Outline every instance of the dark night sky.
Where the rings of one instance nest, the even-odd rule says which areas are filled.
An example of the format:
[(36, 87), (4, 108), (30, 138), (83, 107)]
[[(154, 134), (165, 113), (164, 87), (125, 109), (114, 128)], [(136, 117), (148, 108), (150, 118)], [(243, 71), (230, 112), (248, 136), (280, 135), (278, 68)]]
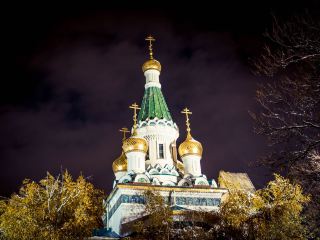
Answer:
[(184, 119), (179, 111), (187, 105), (193, 112), (191, 120), (194, 137), (203, 144), (204, 150), (202, 169), (207, 176), (216, 178), (219, 170), (247, 172), (256, 186), (260, 187), (268, 178), (268, 171), (262, 168), (248, 167), (249, 163), (255, 160), (265, 152), (266, 144), (263, 138), (254, 135), (248, 111), (257, 109), (254, 97), (257, 83), (264, 80), (252, 74), (247, 60), (258, 53), (263, 40), (262, 34), (272, 23), (272, 13), (283, 18), (301, 13), (308, 9), (319, 13), (319, 4), (315, 1), (302, 1), (288, 4), (283, 1), (262, 1), (233, 3), (228, 1), (212, 7), (198, 1), (197, 6), (188, 6), (184, 9), (158, 1), (153, 3), (141, 2), (139, 6), (123, 2), (123, 5), (100, 3), (85, 5), (78, 3), (73, 6), (52, 5), (46, 6), (13, 6), (7, 9), (4, 22), (6, 26), (2, 30), (5, 42), (1, 57), (5, 60), (0, 89), (0, 157), (1, 161), (0, 186), (0, 196), (7, 196), (18, 188), (24, 178), (39, 180), (49, 171), (57, 175), (62, 167), (77, 175), (81, 172), (87, 176), (91, 176), (95, 185), (109, 193), (113, 182), (112, 161), (121, 153), (121, 136), (117, 130), (124, 126), (131, 127), (132, 114), (127, 106), (135, 101), (141, 104), (145, 80), (140, 67), (148, 57), (144, 37), (150, 33), (156, 37), (155, 56), (161, 63), (163, 68), (160, 78), (164, 95), (174, 120), (180, 128), (179, 142), (184, 139)]

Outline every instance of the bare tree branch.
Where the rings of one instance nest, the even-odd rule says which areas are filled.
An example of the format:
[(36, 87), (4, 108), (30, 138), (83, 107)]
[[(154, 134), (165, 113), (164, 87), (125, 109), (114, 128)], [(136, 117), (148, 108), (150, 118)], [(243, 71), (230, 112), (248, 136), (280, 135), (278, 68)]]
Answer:
[(271, 153), (260, 159), (259, 163), (269, 167), (276, 171), (281, 171), (288, 174), (291, 178), (303, 185), (305, 191), (313, 195), (313, 199), (307, 210), (308, 224), (315, 235), (320, 234), (315, 226), (319, 226), (320, 220), (316, 215), (320, 215), (320, 208), (319, 166), (318, 154), (320, 149), (320, 23), (319, 19), (313, 19), (308, 16), (304, 17), (296, 17), (285, 22), (280, 21), (274, 17), (272, 29), (265, 34), (268, 40), (261, 55), (253, 61), (255, 73), (272, 77), (269, 81), (259, 85), (256, 94), (256, 98), (260, 108), (260, 112), (250, 114), (255, 123), (255, 133), (266, 136), (271, 149)]

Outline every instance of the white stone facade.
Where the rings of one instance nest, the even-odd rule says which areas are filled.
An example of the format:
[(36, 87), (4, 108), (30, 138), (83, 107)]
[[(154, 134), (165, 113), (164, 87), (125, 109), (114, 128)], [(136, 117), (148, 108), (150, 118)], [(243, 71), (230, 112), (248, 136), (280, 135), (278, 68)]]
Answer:
[[(148, 151), (149, 154), (146, 160), (146, 164), (147, 168), (150, 165), (155, 166), (157, 163), (164, 167), (167, 164), (172, 166), (174, 165), (172, 153), (172, 145), (176, 143), (177, 138), (179, 137), (179, 133), (173, 122), (171, 127), (165, 124), (165, 121), (161, 120), (154, 119), (154, 120), (148, 122), (147, 124), (143, 122), (139, 124), (137, 131), (137, 135), (146, 139), (148, 143), (149, 150)], [(162, 144), (163, 151), (161, 155), (160, 147)]]
[(152, 69), (150, 69), (146, 71), (145, 70), (144, 74), (146, 78), (146, 80), (145, 89), (149, 87), (156, 87), (161, 88), (161, 85), (159, 79), (160, 72), (158, 70)]
[(145, 185), (117, 184), (106, 201), (105, 206), (107, 210), (107, 214), (104, 216), (105, 226), (108, 229), (112, 229), (112, 231), (121, 236), (127, 236), (130, 232), (130, 228), (127, 227), (134, 221), (139, 219), (145, 215), (145, 210), (143, 194), (145, 190), (150, 190), (157, 191), (165, 198), (167, 203), (174, 208), (180, 208), (184, 211), (190, 210), (203, 211), (214, 211), (218, 210), (222, 197), (227, 191), (226, 189), (212, 188), (192, 188), (155, 186), (153, 187)]
[(143, 152), (128, 152), (127, 154), (126, 152), (127, 162), (128, 162), (127, 169), (128, 172), (133, 171), (136, 173), (144, 173), (145, 171), (145, 160), (146, 154)]
[(184, 172), (185, 174), (189, 174), (195, 177), (198, 177), (202, 175), (200, 160), (201, 160), (201, 156), (195, 155), (187, 155), (182, 158), (184, 166)]

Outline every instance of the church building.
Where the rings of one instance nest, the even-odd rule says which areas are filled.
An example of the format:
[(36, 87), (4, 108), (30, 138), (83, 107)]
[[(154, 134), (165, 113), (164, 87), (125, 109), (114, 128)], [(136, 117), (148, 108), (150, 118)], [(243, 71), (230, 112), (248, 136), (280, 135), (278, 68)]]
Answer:
[[(145, 216), (145, 206), (144, 191), (149, 190), (156, 191), (162, 196), (172, 209), (174, 214), (173, 221), (179, 221), (179, 213), (192, 210), (197, 211), (217, 211), (224, 195), (228, 193), (228, 188), (237, 184), (237, 180), (241, 181), (251, 191), (255, 190), (247, 174), (220, 172), (218, 184), (214, 179), (208, 179), (201, 167), (201, 162), (207, 159), (202, 159), (203, 149), (202, 145), (192, 134), (190, 117), (192, 113), (187, 107), (181, 110), (186, 120), (186, 126), (179, 126), (187, 130), (179, 133), (179, 128), (172, 117), (161, 89), (160, 77), (162, 65), (153, 57), (153, 46), (154, 38), (150, 36), (146, 38), (149, 46), (149, 59), (142, 66), (142, 71), (145, 77), (145, 90), (141, 105), (134, 103), (130, 107), (133, 111), (133, 125), (131, 131), (125, 128), (120, 129), (123, 134), (122, 151), (119, 157), (113, 162), (112, 166), (115, 177), (112, 191), (104, 202), (105, 212), (103, 218), (106, 235), (123, 237), (131, 234), (130, 224)], [(178, 147), (176, 143), (180, 135), (184, 140)], [(132, 136), (125, 137), (130, 132)]]

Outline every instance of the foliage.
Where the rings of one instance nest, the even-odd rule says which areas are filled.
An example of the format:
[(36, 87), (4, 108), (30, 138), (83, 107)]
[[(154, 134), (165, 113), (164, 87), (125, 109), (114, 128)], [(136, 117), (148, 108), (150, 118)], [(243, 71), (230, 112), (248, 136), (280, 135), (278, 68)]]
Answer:
[(236, 235), (238, 239), (279, 239), (283, 240), (290, 239), (306, 239), (307, 233), (302, 221), (301, 213), (304, 205), (309, 201), (309, 197), (304, 195), (300, 185), (296, 184), (291, 184), (288, 179), (275, 174), (275, 180), (268, 183), (267, 187), (258, 191), (253, 194), (249, 192), (239, 191), (235, 190), (230, 192), (226, 201), (222, 204), (220, 212), (223, 226), (225, 234), (231, 238)]
[[(309, 201), (309, 197), (304, 195), (300, 185), (290, 183), (290, 181), (276, 174), (275, 179), (267, 184), (266, 188), (259, 190), (254, 193), (245, 191), (231, 190), (226, 198), (220, 207), (220, 211), (216, 212), (188, 211), (175, 215), (171, 212), (161, 196), (158, 194), (150, 191), (146, 192), (147, 198), (147, 207), (148, 211), (151, 215), (147, 222), (139, 221), (138, 234), (132, 237), (134, 239), (175, 239), (179, 240), (200, 239), (257, 239), (261, 240), (270, 239), (284, 240), (295, 239), (307, 239), (307, 234), (305, 226), (302, 223), (301, 213), (305, 204)], [(178, 217), (183, 221), (176, 223), (172, 220)]]
[(142, 220), (137, 222), (134, 226), (134, 228), (137, 234), (137, 239), (168, 239), (170, 234), (170, 230), (172, 227), (172, 211), (170, 207), (166, 204), (164, 198), (156, 191), (147, 190), (143, 193), (145, 200), (145, 212), (148, 217), (146, 221)]
[(201, 211), (194, 211), (191, 210), (187, 211), (183, 211), (180, 216), (181, 222), (176, 222), (171, 232), (172, 239), (182, 240), (199, 239), (215, 239), (218, 235), (219, 231), (216, 230), (220, 225), (220, 217), (218, 213)]
[(226, 239), (231, 239), (235, 237), (238, 239), (248, 239), (252, 235), (251, 222), (255, 215), (263, 204), (262, 199), (258, 196), (251, 193), (238, 190), (231, 190), (228, 195), (226, 200), (222, 204), (220, 210), (221, 226), (226, 237)]
[(267, 187), (261, 190), (257, 191), (256, 195), (261, 199), (256, 207), (258, 207), (254, 217), (252, 219), (252, 225), (257, 227), (255, 229), (255, 234), (258, 239), (267, 239), (265, 238), (274, 239), (306, 239), (307, 234), (305, 226), (302, 223), (301, 213), (305, 204), (310, 200), (308, 196), (305, 196), (302, 192), (301, 186), (297, 184), (291, 184), (289, 180), (275, 174), (275, 180), (268, 183)]
[(97, 189), (82, 176), (80, 176), (74, 181), (69, 173), (66, 170), (62, 175), (55, 178), (49, 173), (39, 183), (26, 179), (23, 183), (18, 194), (14, 194), (6, 202), (2, 202), (0, 221), (0, 228), (4, 236), (11, 240), (43, 239), (62, 240), (83, 239), (88, 236), (91, 236), (93, 229), (99, 227), (101, 223), (100, 217), (103, 213), (102, 203), (103, 193)]
[(272, 29), (266, 33), (266, 42), (265, 47), (260, 56), (253, 61), (255, 73), (270, 77), (257, 88), (257, 101), (260, 106), (260, 111), (251, 115), (255, 122), (255, 129), (256, 133), (266, 136), (271, 148), (270, 153), (259, 162), (275, 171), (281, 171), (288, 174), (290, 178), (300, 183), (308, 194), (312, 194), (312, 199), (306, 211), (307, 219), (310, 230), (320, 237), (320, 193), (319, 183), (320, 179), (320, 159), (319, 155), (320, 147), (320, 33), (320, 21), (319, 16), (297, 17), (281, 22), (275, 18)]

